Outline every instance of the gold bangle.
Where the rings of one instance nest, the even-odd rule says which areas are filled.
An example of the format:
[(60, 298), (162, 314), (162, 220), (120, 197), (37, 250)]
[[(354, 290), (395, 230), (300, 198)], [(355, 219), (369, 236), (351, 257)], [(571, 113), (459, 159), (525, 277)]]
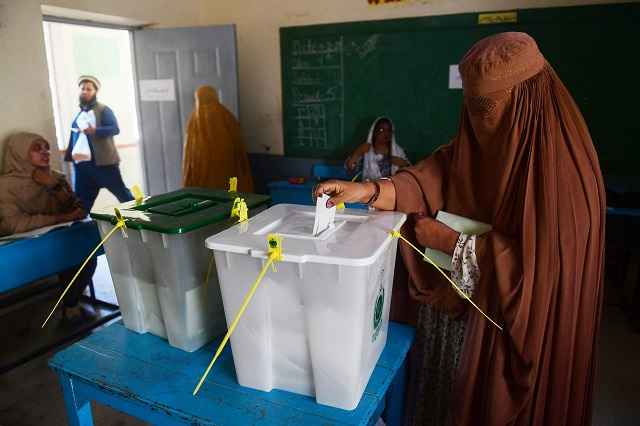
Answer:
[(365, 203), (360, 203), (365, 206), (370, 206), (378, 199), (380, 192), (380, 187), (379, 183), (375, 180), (367, 179), (368, 182), (372, 182), (373, 183), (375, 187), (375, 191), (372, 197)]

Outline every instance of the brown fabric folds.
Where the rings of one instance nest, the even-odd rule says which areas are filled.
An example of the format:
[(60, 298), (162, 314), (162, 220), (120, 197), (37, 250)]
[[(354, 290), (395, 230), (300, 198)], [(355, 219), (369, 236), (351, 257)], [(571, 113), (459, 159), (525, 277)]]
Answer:
[[(439, 148), (430, 158), (398, 172), (392, 179), (397, 191), (397, 210), (434, 215), (439, 209), (492, 224), (493, 230), (477, 238), (487, 255), (481, 257), (481, 276), (473, 301), (505, 329), (501, 331), (461, 299), (445, 310), (454, 318), (468, 318), (468, 326), (454, 385), (448, 419), (448, 424), (525, 425), (590, 425), (603, 288), (605, 193), (596, 153), (581, 113), (554, 70), (542, 57), (533, 39), (524, 33), (502, 33), (479, 41), (459, 63), (465, 97), (482, 96), (496, 103), (489, 114), (472, 114), (465, 100), (455, 140)], [(411, 295), (430, 304), (443, 284), (431, 267), (404, 244), (400, 246), (412, 279)], [(417, 243), (411, 222), (401, 230), (410, 241)]]
[[(491, 42), (491, 44), (479, 42), (470, 49), (460, 63), (459, 68), (465, 95), (481, 95), (507, 89), (535, 75), (543, 68), (545, 61), (535, 42), (529, 37), (514, 37), (512, 33), (505, 33), (494, 36), (495, 43)], [(501, 41), (509, 41), (505, 44)]]
[(228, 190), (230, 178), (236, 177), (238, 181), (237, 187), (238, 191), (253, 193), (254, 189), (252, 176), (245, 149), (244, 142), (239, 123), (230, 111), (220, 103), (215, 90), (209, 86), (201, 86), (195, 90), (196, 103), (187, 125), (183, 160), (182, 183), (184, 187), (194, 186), (212, 189), (219, 189)]

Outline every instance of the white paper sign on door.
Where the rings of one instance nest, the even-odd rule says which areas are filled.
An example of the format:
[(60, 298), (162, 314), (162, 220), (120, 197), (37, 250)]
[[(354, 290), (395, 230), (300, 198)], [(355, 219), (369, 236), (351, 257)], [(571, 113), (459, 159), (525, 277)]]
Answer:
[(155, 79), (153, 80), (139, 80), (140, 98), (141, 101), (175, 101), (175, 83), (173, 79)]

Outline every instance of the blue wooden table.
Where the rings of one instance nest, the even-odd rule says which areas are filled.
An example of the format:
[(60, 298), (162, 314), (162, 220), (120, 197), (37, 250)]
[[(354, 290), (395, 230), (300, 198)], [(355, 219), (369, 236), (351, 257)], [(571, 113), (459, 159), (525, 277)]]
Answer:
[(231, 425), (260, 423), (267, 425), (287, 424), (316, 425), (373, 425), (386, 407), (387, 425), (401, 424), (404, 398), (405, 358), (414, 337), (414, 328), (390, 322), (387, 344), (374, 370), (358, 406), (353, 412), (317, 404), (314, 398), (277, 390), (263, 392), (238, 385), (230, 349), (228, 344), (217, 360), (197, 394), (192, 396), (193, 391), (217, 349), (221, 337), (191, 353), (170, 346), (167, 341), (151, 334), (139, 334), (125, 328), (119, 321), (59, 352), (49, 361), (49, 365), (60, 377), (70, 425), (93, 425), (89, 401), (94, 400), (154, 424), (208, 424)]

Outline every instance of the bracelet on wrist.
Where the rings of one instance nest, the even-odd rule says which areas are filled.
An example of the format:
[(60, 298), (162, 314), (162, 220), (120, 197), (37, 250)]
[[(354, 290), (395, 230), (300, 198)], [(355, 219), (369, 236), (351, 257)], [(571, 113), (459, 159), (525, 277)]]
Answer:
[(361, 204), (365, 206), (371, 206), (378, 198), (380, 194), (380, 187), (379, 183), (375, 180), (367, 179), (367, 182), (372, 182), (374, 185), (374, 193), (370, 199), (366, 202)]

